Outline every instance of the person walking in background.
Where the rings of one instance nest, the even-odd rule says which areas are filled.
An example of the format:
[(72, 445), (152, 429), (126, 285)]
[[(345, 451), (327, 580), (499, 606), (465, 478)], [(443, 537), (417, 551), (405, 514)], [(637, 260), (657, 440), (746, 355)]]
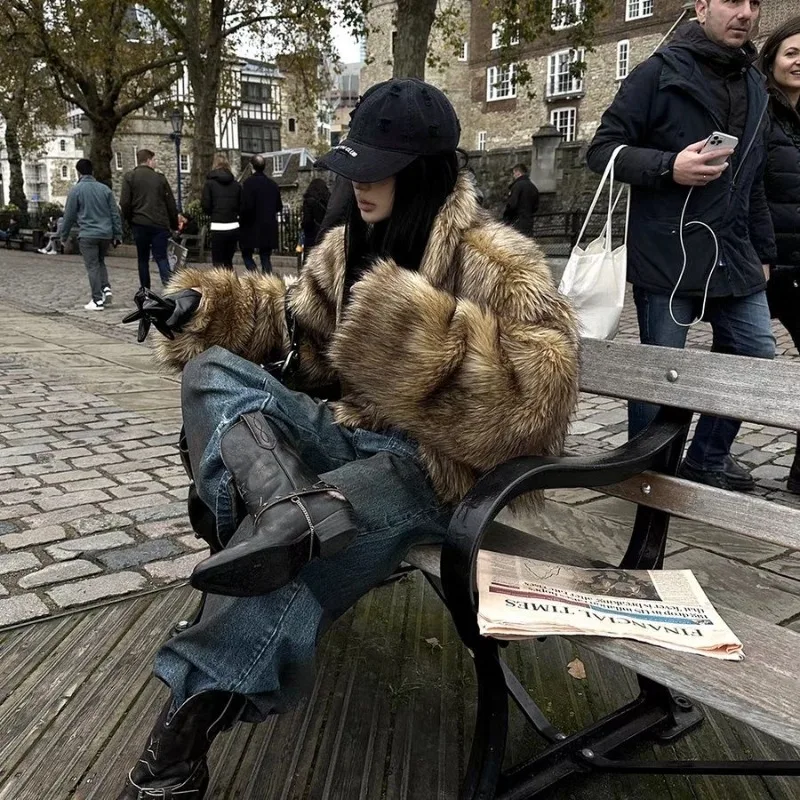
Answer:
[(212, 261), (214, 265), (233, 270), (233, 260), (239, 237), (239, 217), (241, 202), (242, 187), (233, 176), (227, 156), (223, 153), (217, 153), (214, 157), (212, 169), (207, 175), (202, 194), (202, 207), (204, 212), (210, 219)]
[(302, 219), (301, 224), (303, 235), (303, 256), (305, 261), (320, 239), (319, 235), (322, 228), (331, 194), (325, 181), (320, 178), (315, 178), (310, 183), (303, 196), (302, 207)]
[(120, 203), (123, 217), (130, 224), (137, 250), (140, 287), (150, 288), (149, 264), (151, 251), (158, 267), (162, 285), (167, 286), (171, 276), (167, 252), (167, 247), (171, 232), (178, 228), (178, 213), (171, 187), (163, 174), (155, 171), (156, 158), (152, 150), (142, 149), (137, 152), (137, 167), (123, 177)]
[(520, 232), (529, 237), (533, 237), (533, 230), (534, 216), (538, 209), (539, 203), (539, 193), (537, 187), (533, 184), (528, 175), (528, 166), (520, 163), (512, 169), (513, 181), (510, 187), (507, 203), (502, 219)]
[[(766, 193), (776, 235), (776, 258), (770, 269), (767, 294), (771, 314), (781, 322), (790, 334), (796, 348), (800, 351), (800, 15), (788, 21), (772, 33), (762, 48), (760, 66), (768, 81), (770, 125), (765, 181)], [(789, 491), (800, 495), (800, 434), (798, 434), (793, 462), (790, 469), (787, 487)]]
[[(754, 65), (756, 51), (750, 40), (759, 19), (759, 5), (749, 0), (696, 0), (697, 19), (679, 29), (670, 43), (632, 71), (604, 115), (586, 156), (590, 169), (602, 173), (617, 146), (624, 145), (615, 163), (616, 178), (632, 186), (627, 265), (643, 344), (684, 348), (689, 326), (700, 316), (712, 325), (712, 351), (773, 359), (775, 348), (766, 296), (765, 266), (775, 260), (775, 239), (764, 187), (767, 94), (763, 78)], [(679, 474), (687, 479), (731, 490), (751, 490), (755, 484), (750, 472), (729, 455), (741, 421), (702, 415)], [(629, 436), (634, 437), (654, 419), (658, 406), (629, 402)], [(715, 131), (739, 137), (738, 148), (701, 153), (708, 137)]]
[(257, 155), (251, 159), (253, 174), (244, 181), (241, 190), (240, 235), (240, 247), (243, 261), (247, 270), (253, 271), (257, 269), (253, 251), (258, 248), (262, 271), (267, 274), (272, 273), (271, 252), (278, 248), (278, 225), (277, 216), (283, 208), (279, 186), (271, 178), (264, 174), (265, 160), (263, 156)]
[(87, 310), (102, 310), (111, 302), (112, 292), (105, 262), (105, 257), (111, 244), (117, 245), (122, 239), (122, 223), (116, 201), (110, 188), (94, 179), (92, 161), (80, 158), (75, 166), (80, 177), (76, 185), (70, 190), (66, 203), (61, 232), (62, 241), (66, 241), (76, 221), (80, 225), (79, 246), (88, 275), (92, 296), (88, 304), (83, 307)]

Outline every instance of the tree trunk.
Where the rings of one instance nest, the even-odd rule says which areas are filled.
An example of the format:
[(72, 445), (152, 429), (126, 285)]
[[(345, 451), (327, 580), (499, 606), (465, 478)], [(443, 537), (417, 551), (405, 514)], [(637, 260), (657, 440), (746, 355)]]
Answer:
[(18, 125), (24, 111), (25, 99), (24, 91), (17, 89), (12, 95), (6, 118), (5, 142), (10, 170), (9, 197), (9, 203), (17, 206), (21, 212), (27, 212), (28, 202), (24, 188), (23, 161), (18, 132)]
[(113, 155), (112, 144), (115, 133), (121, 121), (115, 112), (110, 115), (103, 113), (102, 109), (92, 120), (92, 130), (89, 156), (93, 166), (93, 174), (96, 179), (112, 188), (112, 174), (111, 163)]
[(394, 50), (393, 78), (415, 78), (424, 79), (429, 38), (436, 11), (437, 0), (398, 0), (397, 6), (396, 27), (397, 33)]
[[(187, 70), (192, 93), (194, 117), (189, 198), (200, 199), (206, 174), (211, 168), (216, 147), (216, 116), (224, 43), (223, 35), (225, 0), (211, 0), (206, 41), (194, 52), (187, 53)], [(188, 16), (187, 42), (199, 42), (199, 34), (188, 29), (200, 15)]]

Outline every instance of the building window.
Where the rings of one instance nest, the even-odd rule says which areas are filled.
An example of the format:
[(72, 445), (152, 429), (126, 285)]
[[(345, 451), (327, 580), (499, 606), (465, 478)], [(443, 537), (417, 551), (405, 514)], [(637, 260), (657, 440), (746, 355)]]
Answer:
[(647, 17), (653, 15), (653, 0), (627, 0), (626, 5), (626, 20), (628, 21)]
[(281, 150), (280, 131), (280, 126), (276, 124), (250, 120), (242, 120), (239, 124), (239, 134), (240, 152), (247, 154), (254, 154), (274, 152)]
[(487, 131), (480, 131), (477, 135), (477, 150), (482, 151), (486, 151), (487, 137)]
[(279, 155), (273, 156), (273, 176), (278, 176), (282, 175), (285, 169), (287, 160), (287, 154), (281, 154)]
[(182, 173), (186, 173), (190, 172), (190, 162), (188, 154), (181, 153), (180, 158), (180, 170)]
[(248, 104), (257, 104), (270, 103), (272, 100), (272, 86), (268, 84), (251, 81), (243, 81), (241, 85), (241, 102)]
[(469, 45), (468, 41), (463, 41), (461, 47), (461, 51), (458, 60), (464, 62), (468, 61)]
[(617, 43), (616, 76), (616, 80), (622, 80), (626, 78), (629, 72), (630, 60), (630, 44), (628, 40), (622, 40)]
[(547, 97), (556, 97), (581, 93), (583, 89), (583, 77), (573, 73), (574, 65), (584, 60), (584, 49), (574, 50), (569, 49), (550, 54), (548, 63)]
[(552, 21), (551, 23), (553, 30), (561, 30), (575, 25), (579, 23), (583, 12), (583, 0), (552, 0)]
[(64, 179), (68, 179), (68, 168), (66, 165), (62, 165), (61, 168), (61, 178)]
[(576, 127), (577, 111), (575, 107), (557, 109), (552, 111), (550, 117), (550, 122), (561, 134), (565, 142), (574, 142), (576, 139)]
[(490, 67), (487, 71), (487, 101), (493, 101), (505, 99), (511, 99), (516, 97), (516, 85), (515, 80), (516, 64), (511, 64), (503, 67)]
[(296, 120), (293, 116), (288, 119), (288, 130), (291, 134), (296, 132)]
[[(504, 31), (505, 23), (495, 22), (492, 27), (491, 49), (499, 49), (501, 46), (501, 41)], [(515, 34), (509, 41), (509, 45), (514, 46), (519, 44), (519, 35)]]
[(393, 58), (395, 53), (396, 48), (397, 34), (397, 30), (392, 30), (390, 40), (390, 58)]
[(65, 139), (60, 139), (59, 144), (60, 153), (61, 152), (66, 152), (67, 148), (67, 144)]
[(115, 154), (115, 166), (117, 171), (122, 170), (123, 166), (122, 155), (118, 150)]

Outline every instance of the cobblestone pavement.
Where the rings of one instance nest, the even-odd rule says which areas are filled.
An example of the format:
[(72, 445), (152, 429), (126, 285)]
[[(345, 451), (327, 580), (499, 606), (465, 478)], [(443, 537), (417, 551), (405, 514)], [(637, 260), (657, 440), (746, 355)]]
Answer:
[[(192, 534), (185, 513), (186, 480), (175, 447), (180, 421), (178, 379), (158, 373), (146, 345), (137, 345), (133, 328), (120, 324), (138, 282), (133, 259), (111, 258), (109, 263), (116, 304), (102, 312), (86, 312), (80, 307), (88, 300), (88, 286), (81, 258), (0, 251), (0, 580), (0, 626), (21, 622), (79, 606), (183, 580), (206, 551)], [(759, 494), (798, 506), (800, 499), (785, 492), (785, 481), (794, 448), (794, 435), (778, 429), (746, 424), (734, 448), (738, 456), (755, 470)], [(625, 440), (626, 415), (623, 402), (585, 394), (573, 426), (570, 448), (612, 447)], [(797, 553), (752, 553), (750, 564), (781, 556), (776, 572), (797, 577)], [(631, 302), (625, 312), (620, 338), (636, 339), (635, 319)], [(709, 347), (710, 331), (702, 325), (689, 334), (692, 346)], [(776, 326), (781, 358), (797, 357), (784, 330)], [(594, 494), (577, 492), (564, 501), (602, 506)]]

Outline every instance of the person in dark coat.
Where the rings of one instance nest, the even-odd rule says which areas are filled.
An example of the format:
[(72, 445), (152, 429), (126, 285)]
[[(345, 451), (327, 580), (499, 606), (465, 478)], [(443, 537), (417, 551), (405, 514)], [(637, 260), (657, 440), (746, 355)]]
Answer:
[(222, 153), (217, 153), (214, 158), (212, 169), (207, 176), (202, 195), (202, 206), (204, 213), (210, 217), (212, 263), (233, 270), (233, 259), (239, 237), (239, 218), (242, 188), (232, 174), (227, 156)]
[[(684, 348), (689, 325), (701, 316), (712, 325), (714, 351), (764, 358), (774, 358), (775, 344), (767, 308), (765, 266), (775, 259), (774, 234), (764, 188), (767, 95), (763, 77), (753, 63), (757, 53), (749, 38), (757, 29), (758, 5), (717, 0), (696, 0), (697, 19), (679, 29), (672, 41), (632, 71), (606, 112), (586, 156), (590, 169), (602, 173), (617, 146), (625, 144), (616, 161), (615, 178), (631, 185), (631, 205), (627, 252), (628, 281), (632, 283), (642, 344)], [(742, 423), (703, 415), (679, 474), (684, 478), (736, 491), (752, 489), (755, 483), (748, 470), (733, 459), (729, 451)], [(657, 406), (629, 403), (629, 434), (634, 437), (655, 417)], [(707, 139), (715, 130), (739, 137), (737, 148), (700, 153)], [(719, 251), (709, 230), (694, 221), (705, 223), (716, 235)]]
[[(767, 292), (771, 314), (780, 321), (789, 332), (796, 347), (800, 351), (800, 16), (791, 19), (774, 31), (762, 48), (760, 66), (768, 80), (770, 125), (765, 182), (767, 199), (772, 217), (776, 239), (776, 261), (771, 266)], [(798, 434), (793, 462), (790, 469), (787, 487), (789, 491), (800, 495), (800, 434)]]
[(532, 237), (534, 216), (539, 207), (539, 193), (537, 188), (530, 179), (528, 175), (528, 167), (524, 164), (518, 164), (511, 170), (514, 179), (510, 187), (507, 203), (502, 219), (520, 232), (527, 236)]
[(279, 186), (272, 179), (264, 174), (265, 160), (263, 156), (257, 155), (250, 159), (253, 173), (244, 183), (242, 189), (240, 244), (243, 260), (247, 269), (251, 271), (258, 270), (253, 255), (258, 248), (262, 271), (268, 274), (272, 273), (271, 252), (278, 248), (278, 225), (277, 216), (283, 208)]
[(319, 240), (319, 236), (326, 213), (331, 194), (324, 180), (315, 177), (310, 183), (308, 188), (303, 196), (302, 211), (302, 228), (304, 239), (304, 259), (308, 258), (309, 254)]

